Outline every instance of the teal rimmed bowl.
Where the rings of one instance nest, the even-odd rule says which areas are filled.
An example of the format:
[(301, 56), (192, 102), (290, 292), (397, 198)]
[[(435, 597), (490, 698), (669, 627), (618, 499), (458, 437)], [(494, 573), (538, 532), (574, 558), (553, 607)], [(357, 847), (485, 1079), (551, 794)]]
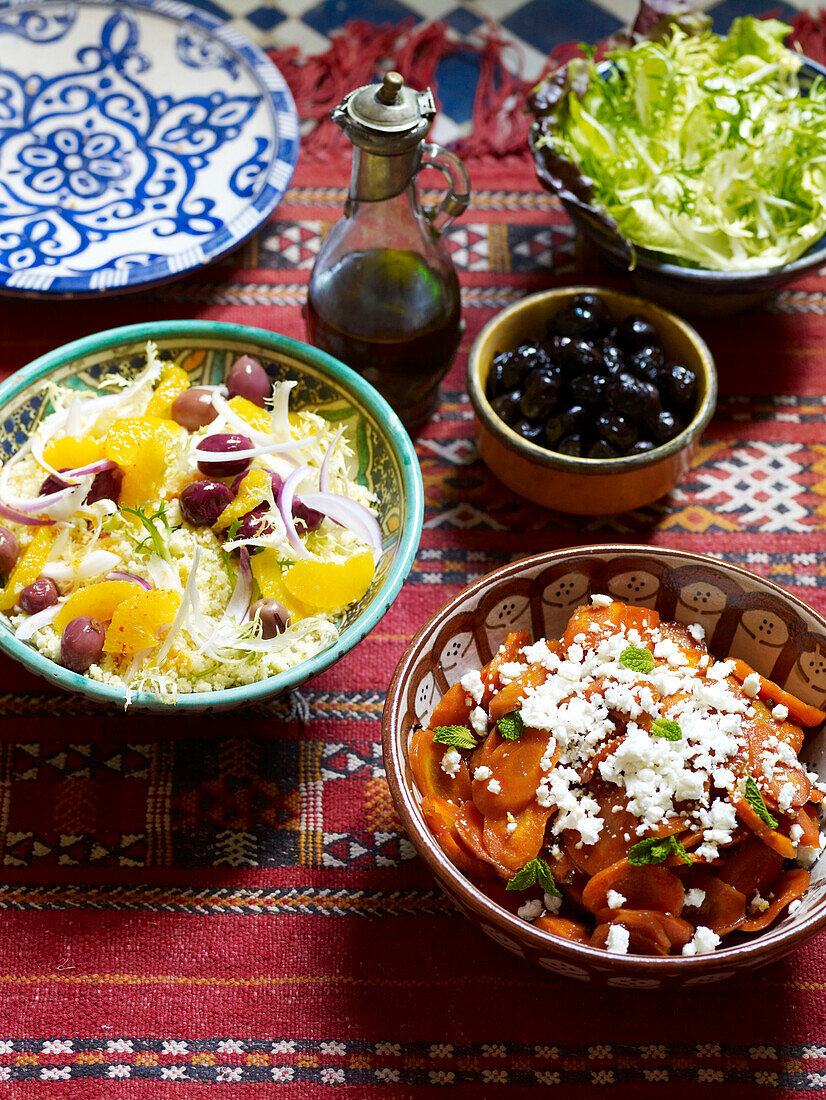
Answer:
[[(358, 459), (357, 477), (377, 494), (384, 549), (368, 593), (344, 614), (337, 641), (319, 654), (282, 673), (253, 684), (209, 692), (182, 694), (170, 704), (149, 693), (131, 693), (130, 710), (188, 714), (220, 711), (258, 703), (295, 688), (333, 665), (373, 629), (396, 597), (410, 569), (420, 539), (423, 516), (423, 483), (414, 447), (396, 414), (371, 385), (335, 358), (304, 343), (257, 328), (219, 322), (184, 320), (137, 324), (109, 330), (69, 343), (35, 360), (0, 385), (0, 461), (4, 462), (20, 448), (48, 410), (47, 388), (50, 381), (83, 391), (94, 390), (112, 374), (134, 375), (143, 367), (146, 341), (154, 340), (160, 356), (186, 368), (194, 385), (222, 382), (234, 358), (245, 353), (260, 359), (273, 380), (297, 380), (291, 408), (311, 407), (327, 418), (345, 426)], [(0, 616), (0, 649), (32, 672), (65, 690), (82, 694), (95, 703), (125, 706), (126, 690), (69, 671), (16, 638), (8, 623)]]

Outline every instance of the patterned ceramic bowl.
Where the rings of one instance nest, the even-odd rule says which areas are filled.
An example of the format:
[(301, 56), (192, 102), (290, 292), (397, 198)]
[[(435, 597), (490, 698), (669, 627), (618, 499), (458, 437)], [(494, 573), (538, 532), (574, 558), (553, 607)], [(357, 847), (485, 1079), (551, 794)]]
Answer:
[[(467, 386), (475, 414), (475, 432), (480, 454), (493, 473), (513, 491), (542, 506), (576, 514), (599, 515), (636, 509), (669, 493), (687, 473), (701, 435), (714, 413), (717, 391), (717, 377), (711, 353), (697, 332), (674, 314), (635, 296), (592, 286), (572, 286), (530, 295), (501, 312), (486, 325), (473, 344), (467, 366)], [(548, 450), (523, 438), (496, 415), (484, 391), (493, 356), (526, 342), (544, 339), (548, 319), (579, 293), (596, 293), (604, 300), (617, 322), (632, 314), (640, 314), (655, 326), (667, 358), (693, 369), (699, 381), (698, 405), (694, 417), (675, 438), (647, 453), (611, 459), (575, 458)]]
[[(393, 602), (410, 568), (420, 538), (423, 513), (423, 486), (416, 452), (396, 415), (374, 388), (338, 360), (303, 343), (256, 328), (209, 321), (187, 320), (155, 322), (113, 329), (68, 344), (30, 363), (0, 386), (0, 462), (15, 454), (47, 411), (46, 390), (51, 381), (83, 391), (95, 388), (111, 374), (135, 375), (145, 364), (145, 342), (155, 341), (160, 355), (187, 369), (194, 385), (222, 382), (230, 364), (241, 354), (253, 355), (264, 365), (273, 380), (298, 380), (292, 399), (293, 407), (311, 406), (328, 418), (346, 426), (348, 439), (356, 446), (358, 465), (357, 477), (378, 495), (384, 550), (368, 593), (345, 613), (336, 643), (288, 671), (253, 684), (212, 692), (181, 695), (173, 706), (150, 694), (132, 694), (131, 709), (181, 713), (220, 711), (265, 700), (294, 688), (331, 666), (371, 631)], [(16, 638), (6, 622), (0, 619), (0, 649), (55, 685), (84, 695), (97, 702), (124, 706), (124, 690), (69, 671)]]
[[(706, 956), (653, 958), (617, 955), (557, 938), (534, 928), (491, 901), (446, 858), (424, 821), (408, 758), (408, 743), (413, 727), (426, 721), (436, 702), (468, 669), (480, 667), (494, 655), (508, 632), (525, 628), (535, 637), (560, 637), (574, 608), (589, 599), (591, 593), (607, 593), (630, 604), (656, 609), (663, 619), (702, 623), (711, 653), (718, 657), (737, 656), (805, 701), (823, 709), (826, 704), (826, 620), (777, 585), (739, 568), (702, 555), (644, 546), (603, 545), (550, 552), (501, 567), (455, 596), (422, 627), (401, 659), (388, 692), (383, 719), (384, 760), (391, 792), (409, 837), (451, 900), (494, 941), (537, 967), (584, 982), (617, 987), (648, 988), (702, 985), (781, 959), (826, 924), (826, 858), (812, 868), (812, 883), (799, 909), (762, 934)], [(826, 777), (826, 730), (810, 732), (802, 754), (809, 767)]]

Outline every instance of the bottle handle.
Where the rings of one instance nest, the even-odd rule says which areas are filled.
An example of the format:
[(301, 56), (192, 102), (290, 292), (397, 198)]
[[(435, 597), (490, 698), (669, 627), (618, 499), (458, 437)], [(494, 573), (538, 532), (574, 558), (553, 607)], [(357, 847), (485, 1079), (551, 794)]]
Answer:
[(436, 143), (423, 143), (420, 168), (428, 167), (439, 170), (448, 182), (448, 189), (438, 206), (423, 207), (423, 213), (437, 232), (441, 232), (466, 210), (470, 201), (470, 180), (468, 172), (462, 161), (456, 155)]

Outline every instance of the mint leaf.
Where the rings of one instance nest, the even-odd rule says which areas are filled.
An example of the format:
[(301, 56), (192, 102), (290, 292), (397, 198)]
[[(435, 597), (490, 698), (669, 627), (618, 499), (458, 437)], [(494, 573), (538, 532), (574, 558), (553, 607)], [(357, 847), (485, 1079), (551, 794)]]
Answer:
[(530, 888), (538, 883), (546, 893), (556, 896), (561, 896), (548, 865), (543, 859), (536, 857), (521, 868), (506, 884), (506, 891), (522, 891)]
[(619, 659), (619, 663), (625, 667), (639, 673), (647, 674), (651, 672), (655, 666), (654, 656), (649, 649), (633, 646), (628, 646), (621, 653)]
[(745, 797), (746, 801), (760, 819), (772, 829), (778, 828), (778, 820), (768, 811), (761, 793), (755, 781), (751, 776), (746, 776)]
[(636, 866), (658, 863), (662, 863), (672, 854), (676, 854), (683, 862), (688, 863), (692, 862), (682, 843), (673, 835), (663, 838), (652, 837), (642, 840), (633, 846), (628, 855), (629, 863)]
[(520, 739), (524, 731), (524, 724), (519, 711), (513, 711), (499, 719), (497, 724), (500, 735), (504, 738), (510, 740), (516, 740)]
[(467, 727), (458, 725), (436, 727), (433, 731), (433, 741), (445, 745), (461, 749), (474, 749), (478, 746), (476, 739)]
[(681, 728), (677, 722), (669, 719), (658, 718), (652, 723), (651, 732), (652, 736), (665, 739), (669, 741), (677, 741), (682, 739), (682, 732)]

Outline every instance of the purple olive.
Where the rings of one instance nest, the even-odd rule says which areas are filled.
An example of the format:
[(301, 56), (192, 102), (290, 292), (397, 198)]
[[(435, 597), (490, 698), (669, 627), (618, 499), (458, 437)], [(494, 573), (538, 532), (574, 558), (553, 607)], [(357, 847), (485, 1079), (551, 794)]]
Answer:
[(64, 629), (61, 640), (61, 663), (73, 672), (84, 673), (91, 665), (99, 660), (103, 651), (105, 632), (100, 622), (87, 616), (82, 616), (71, 620)]
[(46, 577), (40, 577), (22, 589), (18, 598), (19, 605), (26, 613), (35, 614), (55, 604), (60, 594), (54, 581)]
[(266, 598), (256, 601), (251, 607), (249, 613), (250, 620), (254, 621), (257, 617), (261, 625), (263, 639), (269, 639), (284, 632), (290, 624), (290, 615), (284, 606), (275, 599)]
[[(292, 509), (293, 519), (302, 523), (307, 531), (314, 531), (319, 527), (324, 518), (323, 514), (294, 499)], [(273, 497), (277, 502), (278, 494), (283, 484), (283, 480), (277, 472), (269, 471), (272, 484)], [(234, 481), (232, 486), (233, 492), (237, 494), (244, 475), (239, 475)]]
[(243, 540), (270, 533), (272, 527), (266, 518), (270, 508), (264, 503), (259, 505), (243, 516), (233, 538)]
[[(84, 504), (91, 504), (103, 499), (109, 499), (116, 503), (119, 501), (123, 472), (119, 467), (115, 466), (95, 475), (91, 486), (84, 500)], [(46, 496), (69, 487), (70, 483), (61, 478), (50, 474), (44, 481), (40, 489), (39, 496)], [(60, 472), (66, 472), (67, 468), (62, 468)]]
[(184, 391), (173, 401), (170, 412), (172, 419), (187, 430), (192, 431), (210, 424), (217, 417), (217, 411), (212, 403), (212, 391), (196, 387)]
[(195, 526), (212, 526), (226, 507), (233, 501), (234, 495), (231, 489), (222, 482), (211, 480), (197, 480), (188, 485), (180, 492), (179, 503), (181, 512), (185, 520)]
[[(198, 450), (213, 453), (221, 454), (247, 450), (252, 448), (252, 443), (246, 436), (236, 433), (218, 433), (204, 437), (198, 445)], [(229, 477), (246, 471), (250, 465), (250, 458), (215, 462), (209, 461), (199, 461), (198, 466), (202, 473), (215, 477)]]
[(266, 400), (272, 396), (272, 385), (266, 372), (259, 362), (253, 358), (245, 355), (238, 358), (230, 369), (226, 381), (226, 385), (230, 398), (234, 396), (240, 396), (263, 408)]
[(14, 533), (10, 530), (4, 527), (0, 526), (0, 573), (4, 578), (8, 576), (16, 564), (19, 557), (20, 550), (18, 541)]

